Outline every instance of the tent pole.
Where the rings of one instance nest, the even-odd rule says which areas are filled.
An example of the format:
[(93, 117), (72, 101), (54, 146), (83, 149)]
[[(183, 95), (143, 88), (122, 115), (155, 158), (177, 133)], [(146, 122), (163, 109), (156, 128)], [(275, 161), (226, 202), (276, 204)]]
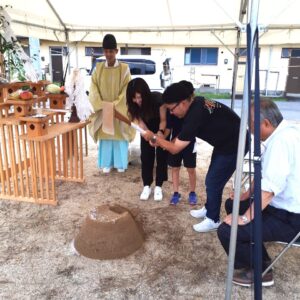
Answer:
[(68, 74), (70, 74), (70, 56), (69, 39), (69, 30), (66, 25), (63, 21), (58, 13), (50, 1), (51, 0), (46, 0), (47, 3), (54, 14), (59, 21), (62, 26), (63, 26), (65, 35), (65, 39), (67, 48), (67, 66)]
[[(235, 52), (234, 57), (234, 64), (233, 73), (232, 88), (231, 105), (231, 109), (234, 109), (234, 105), (236, 94), (236, 86), (238, 67), (239, 58), (239, 54), (241, 35), (241, 28), (238, 28), (237, 35), (237, 39)], [(248, 0), (242, 0), (241, 2), (239, 16), (239, 22), (242, 23), (247, 10), (248, 2)]]
[(67, 29), (65, 32), (66, 38), (67, 54), (67, 67), (68, 73), (70, 76), (70, 48), (69, 33)]
[(273, 49), (273, 45), (269, 46), (269, 53), (268, 66), (266, 71), (265, 82), (265, 96), (268, 96), (268, 85), (270, 73), (271, 61)]
[(237, 40), (235, 53), (234, 58), (234, 65), (233, 72), (232, 87), (231, 104), (231, 109), (234, 110), (234, 107), (236, 95), (236, 86), (238, 67), (239, 56), (240, 42), (241, 31), (242, 30), (238, 29), (237, 36)]
[(243, 96), (239, 137), (238, 152), (236, 169), (235, 176), (234, 202), (233, 203), (232, 220), (228, 261), (225, 300), (231, 300), (232, 284), (235, 255), (236, 249), (237, 229), (238, 223), (240, 198), (243, 164), (245, 148), (245, 142), (247, 130), (249, 108), (248, 105), (249, 94), (248, 85), (250, 78), (248, 78), (247, 66), (250, 62), (251, 78), (253, 72), (253, 65), (254, 51), (253, 46), (254, 30), (257, 26), (258, 13), (259, 7), (259, 0), (253, 0), (251, 4), (250, 17), (250, 25), (252, 29), (251, 36), (251, 43), (250, 47), (251, 51), (251, 60), (246, 62), (245, 77)]

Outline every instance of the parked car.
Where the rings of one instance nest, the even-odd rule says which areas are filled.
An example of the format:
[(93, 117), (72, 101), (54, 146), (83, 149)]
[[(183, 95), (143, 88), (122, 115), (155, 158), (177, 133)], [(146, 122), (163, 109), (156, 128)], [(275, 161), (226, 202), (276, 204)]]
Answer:
[[(120, 61), (127, 63), (129, 66), (132, 78), (140, 77), (144, 79), (147, 83), (152, 91), (158, 91), (162, 92), (166, 87), (172, 83), (172, 71), (170, 66), (170, 62), (171, 58), (158, 58), (153, 56), (145, 55), (120, 55), (116, 58)], [(94, 70), (96, 63), (100, 62), (105, 60), (105, 57), (100, 57), (95, 59), (92, 68), (88, 73), (85, 80), (85, 87), (87, 90), (87, 94), (90, 87), (91, 80), (91, 76)]]

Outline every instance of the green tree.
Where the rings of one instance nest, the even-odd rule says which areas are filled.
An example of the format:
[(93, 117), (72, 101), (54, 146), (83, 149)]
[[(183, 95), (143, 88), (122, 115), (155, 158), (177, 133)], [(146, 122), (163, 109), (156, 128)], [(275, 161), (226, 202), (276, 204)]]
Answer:
[[(0, 14), (0, 76), (5, 78), (9, 80), (13, 78), (15, 74), (19, 81), (23, 81), (26, 80), (24, 66), (25, 61), (22, 60), (21, 57), (22, 50), (20, 45), (16, 38), (11, 37), (9, 41), (4, 36), (4, 30), (5, 26), (10, 26), (9, 22), (5, 18), (4, 14)], [(4, 7), (0, 6), (0, 13), (3, 8)]]

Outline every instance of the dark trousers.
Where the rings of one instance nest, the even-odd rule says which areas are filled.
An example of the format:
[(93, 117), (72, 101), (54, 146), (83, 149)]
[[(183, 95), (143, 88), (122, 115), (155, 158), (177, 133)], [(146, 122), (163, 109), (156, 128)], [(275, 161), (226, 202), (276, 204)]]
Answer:
[(156, 157), (156, 175), (155, 179), (156, 183), (156, 186), (162, 186), (163, 182), (168, 179), (167, 166), (167, 162), (168, 152), (159, 147), (156, 148), (151, 146), (142, 136), (141, 139), (141, 154), (142, 174), (142, 178), (144, 186), (147, 185), (151, 185), (153, 181), (153, 172), (155, 159)]
[(219, 221), (220, 215), (220, 210), (222, 199), (222, 195), (224, 187), (227, 182), (235, 171), (236, 165), (237, 154), (219, 154), (213, 151), (209, 168), (206, 177), (205, 181), (207, 198), (205, 206), (207, 210), (206, 216), (216, 222)]
[[(290, 242), (300, 230), (300, 214), (291, 213), (285, 210), (275, 208), (269, 205), (262, 211), (262, 238), (263, 242), (276, 241)], [(238, 226), (235, 260), (235, 269), (246, 268), (253, 268), (254, 257), (253, 256), (254, 251), (253, 234), (254, 225), (253, 227), (253, 221), (245, 225)], [(223, 247), (227, 254), (229, 253), (230, 233), (231, 227), (225, 223), (222, 223), (218, 229), (218, 237)], [(264, 245), (262, 245), (262, 256), (263, 264), (262, 269), (265, 270), (270, 263), (270, 258)], [(239, 214), (243, 215), (249, 207), (250, 203), (247, 199), (246, 201), (240, 201), (240, 209)], [(232, 212), (233, 202), (231, 199), (227, 199), (225, 205), (226, 211), (228, 215)]]

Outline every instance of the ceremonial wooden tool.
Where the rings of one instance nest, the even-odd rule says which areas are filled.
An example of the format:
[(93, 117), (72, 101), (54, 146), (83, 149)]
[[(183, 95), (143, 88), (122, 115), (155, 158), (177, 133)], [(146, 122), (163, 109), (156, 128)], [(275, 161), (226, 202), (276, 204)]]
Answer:
[(116, 110), (114, 108), (114, 117), (119, 120), (127, 124), (143, 135), (144, 133), (145, 135), (146, 131), (136, 124), (132, 122), (126, 117), (120, 113)]

